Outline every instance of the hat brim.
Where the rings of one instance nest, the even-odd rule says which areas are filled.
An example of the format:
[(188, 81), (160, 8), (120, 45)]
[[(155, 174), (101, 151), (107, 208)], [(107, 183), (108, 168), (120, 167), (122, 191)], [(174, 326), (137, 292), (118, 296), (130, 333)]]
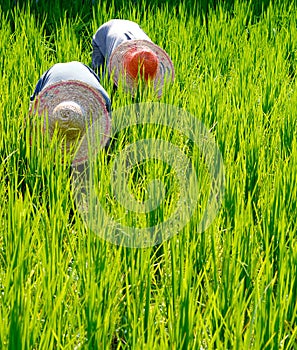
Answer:
[(175, 72), (174, 71), (174, 67), (172, 62), (166, 51), (165, 51), (157, 45), (147, 40), (135, 40), (129, 40), (124, 42), (117, 47), (112, 53), (109, 60), (108, 65), (108, 69), (109, 73), (113, 78), (115, 84), (118, 85), (120, 77), (124, 78), (125, 86), (133, 95), (135, 88), (135, 79), (128, 74), (125, 69), (124, 64), (124, 59), (125, 55), (132, 50), (145, 50), (149, 49), (155, 53), (158, 59), (158, 65), (157, 72), (153, 80), (154, 87), (157, 92), (159, 97), (161, 96), (163, 87), (166, 79), (173, 81)]
[[(105, 100), (99, 91), (84, 82), (73, 80), (61, 81), (50, 85), (44, 89), (39, 93), (30, 109), (30, 112), (44, 117), (44, 130), (46, 130), (46, 126), (55, 124), (54, 110), (56, 106), (65, 101), (72, 101), (80, 105), (85, 112), (87, 117), (86, 123), (86, 127), (90, 127), (95, 122), (100, 125), (100, 146), (103, 147), (107, 144), (110, 136), (111, 126), (110, 116), (107, 110)], [(88, 149), (82, 145), (77, 152), (73, 164), (79, 164), (85, 162), (88, 157)], [(77, 139), (78, 143), (86, 134), (82, 132)], [(70, 148), (71, 142), (66, 140), (66, 149)]]

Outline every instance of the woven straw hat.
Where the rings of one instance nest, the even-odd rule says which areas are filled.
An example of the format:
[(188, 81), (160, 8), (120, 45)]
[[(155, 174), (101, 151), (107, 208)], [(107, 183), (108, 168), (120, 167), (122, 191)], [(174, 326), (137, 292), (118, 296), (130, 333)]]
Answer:
[[(81, 140), (84, 136), (86, 132), (86, 128), (90, 127), (95, 122), (100, 125), (100, 146), (104, 147), (109, 139), (111, 126), (110, 117), (106, 107), (105, 100), (99, 91), (87, 84), (80, 81), (71, 80), (67, 81), (63, 81), (52, 84), (47, 87), (38, 94), (29, 112), (44, 116), (44, 131), (48, 122), (48, 127), (51, 137), (57, 127), (58, 133), (66, 139), (66, 148), (68, 151), (73, 143)], [(86, 143), (82, 142), (76, 154), (74, 164), (80, 164), (87, 160), (88, 155), (88, 151)]]
[(154, 84), (155, 89), (160, 97), (162, 93), (162, 88), (166, 78), (173, 81), (174, 77), (174, 69), (172, 61), (166, 52), (154, 43), (147, 40), (128, 40), (119, 45), (112, 53), (108, 65), (109, 74), (113, 74), (113, 78), (116, 85), (118, 84), (119, 77), (121, 76), (125, 78), (125, 86), (133, 93), (133, 91), (137, 85), (137, 78), (138, 72), (145, 80), (152, 79)]

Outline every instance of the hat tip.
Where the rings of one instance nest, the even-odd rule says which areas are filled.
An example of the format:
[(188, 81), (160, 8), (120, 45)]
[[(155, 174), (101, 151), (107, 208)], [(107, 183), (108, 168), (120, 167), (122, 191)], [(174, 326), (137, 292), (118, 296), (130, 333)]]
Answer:
[(125, 55), (124, 60), (124, 66), (128, 74), (136, 81), (138, 75), (146, 81), (155, 77), (157, 73), (159, 62), (157, 55), (152, 51), (148, 49), (144, 49), (140, 50), (131, 50)]
[(54, 125), (58, 124), (59, 129), (66, 131), (72, 129), (80, 130), (84, 130), (86, 120), (85, 116), (85, 112), (82, 106), (77, 103), (73, 101), (63, 101), (56, 106), (53, 110), (52, 117), (52, 121)]

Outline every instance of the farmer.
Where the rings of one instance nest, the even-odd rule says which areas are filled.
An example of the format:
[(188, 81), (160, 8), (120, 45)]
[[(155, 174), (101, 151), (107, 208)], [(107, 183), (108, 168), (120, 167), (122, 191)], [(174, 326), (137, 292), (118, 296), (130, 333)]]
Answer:
[(120, 76), (124, 78), (125, 87), (133, 93), (133, 91), (137, 85), (138, 73), (145, 82), (151, 79), (160, 98), (165, 79), (174, 80), (174, 69), (173, 64), (167, 53), (153, 42), (139, 26), (138, 24), (128, 20), (113, 19), (102, 25), (97, 31), (93, 37), (92, 42), (93, 49), (92, 56), (92, 63), (93, 69), (105, 73), (106, 67), (108, 72), (108, 76), (112, 76), (116, 87)]
[[(48, 122), (49, 131), (51, 136), (56, 128), (58, 128), (59, 135), (65, 136), (66, 142), (66, 148), (69, 149), (72, 143), (82, 138), (86, 131), (86, 127), (95, 124), (100, 125), (100, 143), (101, 147), (105, 146), (109, 140), (111, 103), (107, 93), (101, 85), (98, 77), (92, 69), (80, 62), (73, 61), (66, 63), (58, 63), (54, 65), (43, 74), (37, 83), (34, 93), (30, 98), (30, 112), (36, 114), (44, 116), (44, 130)], [(76, 156), (74, 160), (78, 163), (86, 161), (87, 150), (79, 149), (83, 152), (82, 156)]]

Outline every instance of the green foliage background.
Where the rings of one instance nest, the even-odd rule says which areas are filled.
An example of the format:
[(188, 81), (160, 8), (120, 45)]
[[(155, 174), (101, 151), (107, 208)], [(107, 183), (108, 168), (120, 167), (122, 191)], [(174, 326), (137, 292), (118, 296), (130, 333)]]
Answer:
[[(0, 349), (297, 349), (297, 294), (296, 185), (297, 145), (296, 138), (297, 91), (296, 80), (297, 58), (297, 26), (296, 3), (287, 1), (180, 2), (176, 1), (129, 2), (125, 1), (7, 1), (0, 4), (0, 157)], [(160, 101), (185, 109), (212, 129), (223, 157), (226, 171), (225, 194), (222, 207), (213, 225), (202, 234), (197, 234), (198, 212), (178, 235), (156, 247), (141, 249), (118, 247), (102, 240), (88, 229), (78, 214), (71, 195), (70, 171), (71, 155), (62, 155), (57, 139), (49, 140), (37, 132), (30, 143), (30, 131), (26, 126), (30, 96), (40, 75), (54, 63), (75, 60), (91, 65), (91, 37), (100, 25), (111, 18), (123, 18), (137, 21), (153, 40), (169, 52), (175, 66), (177, 79)], [(113, 109), (131, 103), (130, 98), (120, 88), (113, 97)], [(111, 94), (113, 84), (103, 79), (104, 88)], [(155, 99), (140, 93), (137, 102)], [(109, 166), (103, 154), (102, 161), (108, 173)], [(132, 132), (131, 141), (138, 139), (137, 132)], [(119, 138), (118, 149), (124, 146), (124, 141)], [(101, 182), (108, 181), (103, 172)]]

